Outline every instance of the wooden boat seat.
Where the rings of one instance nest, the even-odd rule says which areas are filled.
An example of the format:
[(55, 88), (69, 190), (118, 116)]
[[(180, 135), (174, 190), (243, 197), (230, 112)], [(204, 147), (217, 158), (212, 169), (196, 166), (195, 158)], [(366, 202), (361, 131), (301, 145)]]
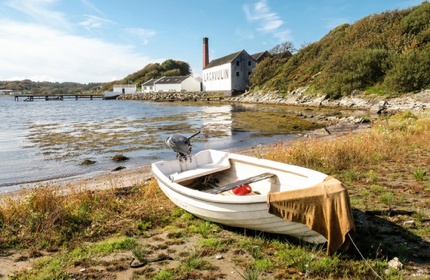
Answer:
[[(193, 159), (193, 161), (191, 164), (196, 165), (189, 169), (187, 167), (186, 170), (172, 174), (169, 177), (172, 182), (178, 183), (204, 176), (229, 169), (231, 167), (230, 162), (227, 156), (222, 157), (218, 158), (214, 158), (210, 160), (204, 157), (199, 157), (199, 154), (197, 154), (197, 157)], [(185, 164), (189, 164), (191, 163), (183, 163)]]
[(266, 172), (262, 174), (254, 176), (241, 180), (236, 181), (228, 184), (204, 191), (204, 192), (212, 194), (220, 194), (220, 193), (228, 191), (241, 186), (253, 183), (267, 179), (272, 178), (278, 176), (275, 174)]

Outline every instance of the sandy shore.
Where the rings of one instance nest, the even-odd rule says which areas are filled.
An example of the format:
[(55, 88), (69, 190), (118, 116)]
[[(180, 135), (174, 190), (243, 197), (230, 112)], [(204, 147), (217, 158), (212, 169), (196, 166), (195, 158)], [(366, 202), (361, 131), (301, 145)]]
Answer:
[(141, 167), (130, 169), (125, 169), (118, 171), (101, 174), (97, 175), (93, 177), (86, 178), (70, 181), (63, 183), (63, 185), (75, 187), (79, 187), (84, 188), (90, 190), (100, 189), (119, 188), (129, 187), (143, 182), (149, 180), (152, 176), (151, 170), (149, 165)]

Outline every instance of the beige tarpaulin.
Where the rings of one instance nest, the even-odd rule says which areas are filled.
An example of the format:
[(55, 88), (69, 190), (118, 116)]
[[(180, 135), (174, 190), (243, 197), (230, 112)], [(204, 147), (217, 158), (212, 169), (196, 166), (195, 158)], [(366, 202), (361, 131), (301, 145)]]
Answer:
[(328, 240), (327, 249), (328, 254), (332, 254), (341, 248), (345, 250), (349, 247), (350, 240), (346, 237), (349, 232), (352, 236), (355, 232), (355, 228), (348, 194), (346, 189), (341, 182), (332, 177), (328, 177), (321, 183), (309, 188), (298, 190), (274, 193), (269, 193), (268, 198), (269, 213), (290, 221), (306, 224), (309, 228), (321, 234)]

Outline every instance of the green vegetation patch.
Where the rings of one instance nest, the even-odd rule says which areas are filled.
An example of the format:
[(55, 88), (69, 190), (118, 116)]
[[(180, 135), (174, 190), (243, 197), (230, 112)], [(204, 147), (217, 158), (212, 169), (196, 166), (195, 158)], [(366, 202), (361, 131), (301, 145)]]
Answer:
[(245, 111), (234, 113), (234, 118), (233, 129), (237, 131), (246, 131), (255, 132), (259, 135), (278, 135), (294, 133), (294, 132), (310, 130), (323, 127), (322, 125), (298, 118), (293, 114), (282, 114), (282, 115), (271, 112), (259, 111)]

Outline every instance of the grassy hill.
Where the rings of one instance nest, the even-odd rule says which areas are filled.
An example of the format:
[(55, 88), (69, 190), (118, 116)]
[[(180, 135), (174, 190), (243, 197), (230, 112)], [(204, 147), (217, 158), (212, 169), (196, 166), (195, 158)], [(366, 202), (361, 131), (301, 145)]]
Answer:
[(189, 64), (185, 62), (169, 59), (160, 64), (158, 63), (148, 64), (142, 69), (138, 71), (127, 76), (121, 80), (119, 80), (107, 83), (102, 87), (102, 91), (108, 91), (112, 90), (114, 84), (125, 84), (132, 83), (138, 86), (147, 81), (154, 78), (160, 78), (164, 76), (185, 76), (191, 74), (191, 70)]
[[(430, 3), (424, 1), (421, 5), (403, 10), (388, 11), (380, 14), (372, 14), (352, 24), (343, 24), (332, 30), (319, 41), (306, 46), (292, 56), (282, 57), (276, 55), (258, 66), (251, 77), (252, 90), (277, 90), (287, 93), (288, 91), (307, 86), (310, 93), (323, 93), (334, 98), (349, 95), (358, 90), (370, 93), (387, 94), (397, 94), (430, 88)], [(268, 73), (263, 77), (258, 73)]]

